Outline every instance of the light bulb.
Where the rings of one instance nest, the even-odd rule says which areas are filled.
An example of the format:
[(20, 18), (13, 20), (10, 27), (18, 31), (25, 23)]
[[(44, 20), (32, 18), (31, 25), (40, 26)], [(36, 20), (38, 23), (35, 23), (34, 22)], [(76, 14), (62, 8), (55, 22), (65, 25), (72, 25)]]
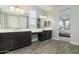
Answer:
[(25, 12), (23, 9), (20, 9), (20, 12), (21, 14)]
[(43, 18), (48, 18), (45, 16), (43, 16)]
[(43, 18), (42, 14), (41, 16), (40, 14), (40, 18)]
[(20, 9), (18, 8), (16, 8), (16, 12), (19, 13), (20, 11)]
[(14, 11), (15, 9), (14, 5), (13, 7), (12, 5), (10, 8), (10, 11)]
[(66, 25), (69, 25), (69, 21), (66, 21)]

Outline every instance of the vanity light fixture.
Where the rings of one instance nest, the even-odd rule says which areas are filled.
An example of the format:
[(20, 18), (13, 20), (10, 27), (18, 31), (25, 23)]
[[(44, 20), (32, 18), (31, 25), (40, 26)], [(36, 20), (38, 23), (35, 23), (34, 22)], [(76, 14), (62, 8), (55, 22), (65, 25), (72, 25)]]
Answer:
[(65, 22), (67, 26), (69, 23), (69, 21), (68, 21)]
[(40, 15), (40, 18), (42, 18), (46, 19), (48, 17)]
[(24, 9), (20, 9), (20, 13), (23, 14), (25, 12)]
[(19, 13), (20, 11), (20, 9), (18, 8), (16, 8), (16, 12)]
[(43, 18), (43, 16), (41, 15), (38, 17)]
[(11, 6), (10, 9), (10, 11), (17, 13), (22, 14), (25, 12), (24, 9), (19, 8), (15, 6)]
[(46, 19), (48, 17), (44, 16), (42, 17)]
[(50, 21), (52, 19), (48, 18), (47, 21)]
[(10, 9), (10, 11), (15, 11), (15, 7), (13, 6), (11, 6)]

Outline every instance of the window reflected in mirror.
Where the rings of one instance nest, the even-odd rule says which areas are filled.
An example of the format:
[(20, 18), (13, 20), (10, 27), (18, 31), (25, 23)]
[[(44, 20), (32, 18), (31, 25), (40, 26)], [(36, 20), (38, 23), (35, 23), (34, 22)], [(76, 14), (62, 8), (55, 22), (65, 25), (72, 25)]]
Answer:
[(41, 19), (39, 18), (37, 18), (37, 28), (41, 28)]
[(70, 28), (70, 21), (65, 21), (65, 28), (68, 29)]

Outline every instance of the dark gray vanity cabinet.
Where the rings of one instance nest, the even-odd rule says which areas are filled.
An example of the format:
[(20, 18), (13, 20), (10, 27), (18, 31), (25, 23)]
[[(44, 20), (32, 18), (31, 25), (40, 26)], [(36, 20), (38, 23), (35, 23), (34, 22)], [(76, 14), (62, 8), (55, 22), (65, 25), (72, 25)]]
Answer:
[(16, 32), (13, 34), (13, 38), (14, 38), (12, 41), (11, 46), (12, 44), (11, 49), (12, 47), (11, 51), (12, 50), (26, 46), (32, 45), (31, 44), (32, 40), (31, 42), (31, 32), (29, 31), (25, 32)]
[(15, 38), (15, 42), (14, 40), (15, 44), (15, 48), (19, 48), (25, 46), (25, 43), (27, 42), (25, 42), (27, 34), (26, 36), (26, 32), (16, 32), (14, 36)]
[(11, 48), (11, 40), (13, 40), (13, 35), (12, 37), (11, 33), (0, 33), (0, 53), (8, 52)]
[(52, 37), (52, 30), (48, 30), (47, 33), (47, 39), (53, 38)]
[(45, 33), (41, 32), (39, 33), (38, 34), (38, 40), (40, 41), (44, 41), (45, 39), (44, 38), (44, 34)]
[(15, 35), (15, 48), (18, 48), (26, 46), (31, 45), (31, 32), (19, 32), (18, 34), (18, 31)]
[(52, 37), (52, 30), (49, 30), (49, 39), (53, 38)]
[(8, 51), (16, 49), (22, 47), (31, 45), (31, 32), (29, 31), (25, 32), (16, 32), (4, 33), (0, 33), (0, 53), (8, 52)]
[(48, 30), (44, 30), (43, 33), (44, 36), (44, 40), (50, 39), (48, 38), (49, 36), (49, 31)]
[(31, 45), (32, 42), (31, 37), (32, 34), (30, 30), (29, 32), (26, 33), (25, 45), (27, 46)]
[(38, 34), (38, 40), (41, 41), (47, 40), (52, 38), (52, 30), (44, 30), (44, 31)]

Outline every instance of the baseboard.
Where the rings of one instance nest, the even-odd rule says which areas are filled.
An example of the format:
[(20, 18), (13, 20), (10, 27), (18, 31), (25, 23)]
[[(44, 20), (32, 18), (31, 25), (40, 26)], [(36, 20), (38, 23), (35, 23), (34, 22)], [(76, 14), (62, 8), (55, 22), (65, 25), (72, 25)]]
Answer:
[(53, 40), (59, 40), (59, 37), (58, 39), (56, 38), (50, 38)]
[(72, 42), (68, 42), (75, 45), (79, 45), (79, 43)]
[(36, 41), (38, 40), (32, 40), (32, 42)]

